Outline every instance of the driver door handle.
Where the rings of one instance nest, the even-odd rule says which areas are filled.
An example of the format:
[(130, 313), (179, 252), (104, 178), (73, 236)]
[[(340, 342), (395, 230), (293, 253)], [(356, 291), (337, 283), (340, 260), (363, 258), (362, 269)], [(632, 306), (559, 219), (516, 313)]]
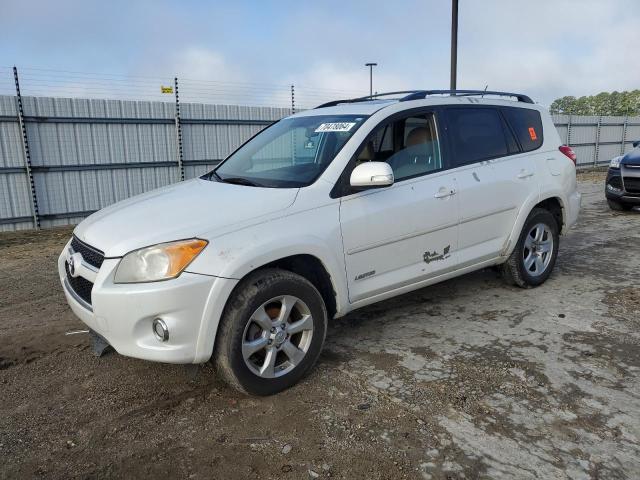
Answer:
[(446, 198), (456, 194), (457, 193), (455, 189), (451, 188), (442, 187), (435, 193), (434, 197), (437, 198)]

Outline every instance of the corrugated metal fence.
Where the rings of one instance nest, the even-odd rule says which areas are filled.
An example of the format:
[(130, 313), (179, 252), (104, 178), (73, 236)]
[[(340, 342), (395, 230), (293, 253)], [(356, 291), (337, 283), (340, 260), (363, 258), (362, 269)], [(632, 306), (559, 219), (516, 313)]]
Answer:
[(553, 120), (563, 143), (571, 146), (577, 155), (578, 159), (578, 166), (588, 167), (606, 164), (614, 157), (622, 154), (632, 149), (632, 142), (640, 139), (640, 117), (606, 116), (582, 116), (554, 115)]
[[(37, 206), (37, 221), (44, 227), (74, 223), (94, 211), (131, 196), (178, 181), (181, 177), (192, 178), (209, 170), (248, 138), (270, 123), (290, 113), (289, 109), (281, 108), (196, 104), (180, 104), (180, 125), (176, 121), (175, 103), (137, 101), (33, 97), (23, 97), (23, 117), (30, 161), (26, 160), (24, 140), (15, 96), (0, 96), (0, 231), (36, 227), (34, 206)], [(554, 120), (563, 142), (573, 146), (578, 156), (580, 166), (601, 164), (631, 148), (631, 140), (640, 139), (640, 117), (583, 117), (555, 116)], [(179, 148), (179, 133), (181, 134), (182, 153)]]
[[(183, 170), (185, 179), (204, 174), (247, 139), (269, 124), (291, 113), (285, 108), (192, 104), (180, 104), (180, 125), (183, 153), (179, 153), (174, 103), (157, 102), (34, 97), (23, 97), (24, 115), (39, 221), (43, 227), (74, 223), (94, 211), (131, 196), (179, 181)], [(15, 96), (0, 96), (0, 231), (35, 227), (32, 189), (27, 169), (23, 142)]]

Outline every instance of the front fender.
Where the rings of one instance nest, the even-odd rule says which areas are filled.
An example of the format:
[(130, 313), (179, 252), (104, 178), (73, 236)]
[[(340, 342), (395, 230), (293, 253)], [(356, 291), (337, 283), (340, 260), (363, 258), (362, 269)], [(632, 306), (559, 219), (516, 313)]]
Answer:
[(337, 203), (309, 211), (300, 212), (256, 225), (212, 239), (209, 245), (187, 270), (191, 272), (239, 280), (258, 268), (275, 261), (295, 255), (312, 255), (320, 261), (330, 275), (336, 297), (337, 315), (348, 305), (347, 290)]

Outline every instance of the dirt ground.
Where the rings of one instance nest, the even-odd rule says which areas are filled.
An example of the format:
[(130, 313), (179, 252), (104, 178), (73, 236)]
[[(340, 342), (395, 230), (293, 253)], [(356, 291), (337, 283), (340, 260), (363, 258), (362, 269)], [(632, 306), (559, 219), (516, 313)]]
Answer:
[(546, 285), (527, 291), (506, 286), (493, 270), (481, 271), (357, 311), (331, 324), (324, 353), (312, 374), (295, 388), (271, 398), (241, 397), (218, 381), (210, 365), (191, 368), (146, 362), (111, 354), (98, 359), (91, 355), (86, 334), (64, 335), (83, 326), (66, 305), (56, 276), (55, 261), (71, 229), (0, 234), (0, 478), (192, 478), (203, 479), (410, 478), (439, 479), (478, 478), (609, 479), (640, 478), (640, 254), (640, 212), (620, 213), (609, 211), (603, 197), (603, 175), (597, 172), (579, 175), (584, 207), (579, 224), (563, 239), (555, 272)]

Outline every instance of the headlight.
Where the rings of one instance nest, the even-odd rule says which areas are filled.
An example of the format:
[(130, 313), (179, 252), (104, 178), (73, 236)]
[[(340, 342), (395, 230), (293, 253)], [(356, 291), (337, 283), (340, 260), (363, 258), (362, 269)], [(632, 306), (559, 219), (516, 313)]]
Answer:
[(610, 162), (610, 168), (619, 168), (621, 160), (622, 160), (623, 156), (616, 156), (618, 157), (614, 157)]
[(198, 255), (206, 246), (208, 242), (201, 239), (189, 239), (179, 241), (159, 244), (133, 251), (125, 255), (120, 262), (117, 268), (114, 279), (115, 283), (127, 283), (150, 282), (169, 279), (179, 276), (182, 272)]

